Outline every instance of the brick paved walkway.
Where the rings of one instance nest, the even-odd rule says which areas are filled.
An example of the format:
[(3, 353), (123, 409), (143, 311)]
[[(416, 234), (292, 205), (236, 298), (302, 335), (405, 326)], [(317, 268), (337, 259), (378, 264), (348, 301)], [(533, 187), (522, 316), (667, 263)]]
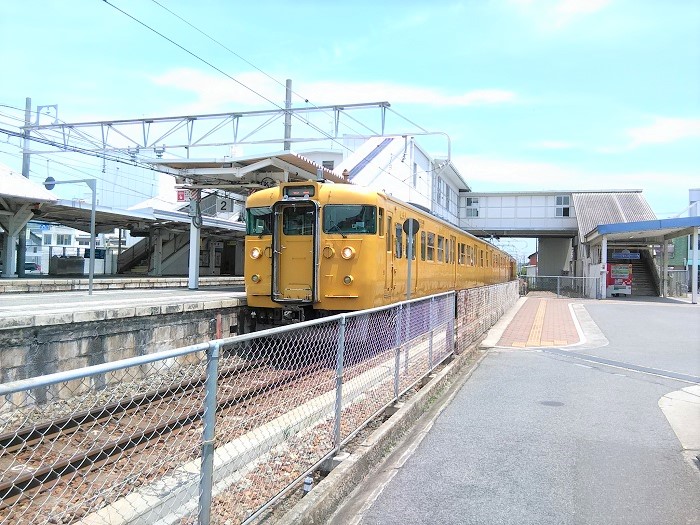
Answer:
[(528, 297), (525, 303), (519, 310), (502, 335), (497, 345), (503, 347), (546, 347), (571, 345), (579, 342), (579, 337), (568, 305), (573, 301), (569, 299), (542, 297)]

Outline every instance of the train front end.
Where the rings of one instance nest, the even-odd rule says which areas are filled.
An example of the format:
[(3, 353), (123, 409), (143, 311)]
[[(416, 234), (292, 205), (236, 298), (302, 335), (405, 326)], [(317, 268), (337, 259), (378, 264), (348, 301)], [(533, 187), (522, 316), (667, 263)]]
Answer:
[(367, 199), (344, 185), (330, 185), (310, 181), (301, 183), (289, 183), (256, 192), (249, 197), (246, 204), (246, 229), (244, 273), (246, 286), (247, 304), (241, 331), (245, 332), (297, 322), (339, 311), (357, 310), (371, 306), (374, 289), (364, 289), (368, 284), (372, 286), (371, 272), (376, 271), (377, 265), (367, 254), (371, 252), (370, 242), (376, 235), (376, 207), (362, 200)]

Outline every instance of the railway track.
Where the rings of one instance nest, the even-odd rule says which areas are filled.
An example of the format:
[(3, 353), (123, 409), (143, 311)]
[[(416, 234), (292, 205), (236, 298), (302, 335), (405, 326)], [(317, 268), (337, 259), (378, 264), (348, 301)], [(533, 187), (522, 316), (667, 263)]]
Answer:
[[(0, 479), (0, 510), (25, 499), (47, 491), (57, 484), (62, 478), (78, 473), (87, 476), (161, 439), (166, 435), (181, 431), (199, 423), (204, 414), (203, 403), (191, 401), (203, 399), (204, 376), (99, 407), (40, 425), (31, 426), (0, 436), (0, 462), (11, 457), (15, 462), (35, 456), (46, 458), (45, 450), (72, 450), (71, 437), (79, 434), (112, 433), (107, 430), (115, 420), (119, 421), (121, 437), (95, 444), (87, 449), (54, 460), (48, 465), (7, 476), (13, 469), (5, 469), (5, 479)], [(320, 364), (310, 364), (301, 369), (266, 371), (266, 379), (249, 380), (250, 386), (245, 386), (248, 380), (268, 363), (262, 360), (252, 363), (248, 362), (225, 369), (219, 373), (219, 391), (225, 393), (217, 402), (217, 413), (247, 402), (284, 386), (319, 369)], [(144, 426), (142, 415), (147, 413), (153, 419), (159, 419), (158, 423)], [(156, 412), (163, 417), (154, 418)]]

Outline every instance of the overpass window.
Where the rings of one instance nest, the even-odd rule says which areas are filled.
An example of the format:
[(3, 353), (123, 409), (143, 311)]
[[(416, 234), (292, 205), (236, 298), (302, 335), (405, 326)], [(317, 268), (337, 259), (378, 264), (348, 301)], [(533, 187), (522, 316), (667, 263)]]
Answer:
[(479, 198), (467, 197), (466, 200), (466, 217), (479, 217)]
[(556, 217), (570, 217), (570, 198), (567, 194), (562, 196), (556, 196)]

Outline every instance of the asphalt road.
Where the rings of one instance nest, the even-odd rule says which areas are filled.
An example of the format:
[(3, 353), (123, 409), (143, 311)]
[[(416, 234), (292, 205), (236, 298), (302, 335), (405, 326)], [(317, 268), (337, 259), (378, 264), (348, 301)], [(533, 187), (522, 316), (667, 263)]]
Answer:
[[(605, 302), (586, 302), (585, 307), (610, 344), (577, 352), (630, 364), (627, 368), (574, 358), (563, 353), (534, 350), (492, 350), (419, 442), (414, 443), (415, 451), (402, 465), (397, 465), (392, 480), (381, 487), (371, 487), (371, 483), (355, 497), (366, 498), (365, 509), (350, 520), (364, 524), (632, 524), (667, 525), (700, 523), (700, 470), (682, 452), (680, 442), (657, 403), (662, 396), (692, 384), (669, 377), (665, 370), (689, 376), (700, 376), (700, 306)], [(633, 369), (657, 368), (658, 374)]]

